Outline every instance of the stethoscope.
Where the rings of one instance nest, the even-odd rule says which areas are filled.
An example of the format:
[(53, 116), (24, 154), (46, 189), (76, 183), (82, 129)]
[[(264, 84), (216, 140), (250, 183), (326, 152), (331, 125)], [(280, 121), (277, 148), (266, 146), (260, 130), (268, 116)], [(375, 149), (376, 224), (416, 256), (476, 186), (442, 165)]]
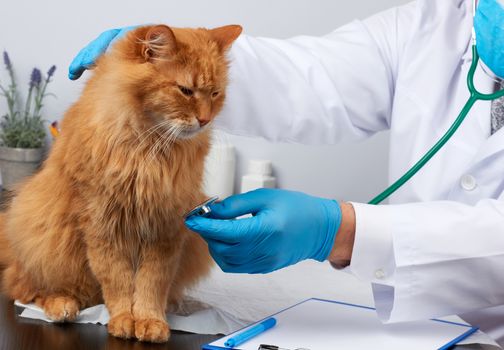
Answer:
[[(391, 195), (413, 177), (446, 143), (450, 139), (460, 126), (477, 100), (485, 101), (489, 101), (497, 99), (504, 96), (504, 90), (502, 90), (488, 94), (482, 93), (477, 90), (474, 84), (474, 77), (479, 61), (479, 55), (477, 50), (475, 30), (473, 25), (472, 36), (472, 63), (467, 76), (467, 84), (470, 94), (469, 98), (456, 119), (447, 131), (427, 153), (403, 175), (396, 181), (368, 203), (376, 205), (380, 203)], [(477, 0), (473, 1), (473, 19), (476, 12)], [(483, 68), (485, 72), (487, 71)]]

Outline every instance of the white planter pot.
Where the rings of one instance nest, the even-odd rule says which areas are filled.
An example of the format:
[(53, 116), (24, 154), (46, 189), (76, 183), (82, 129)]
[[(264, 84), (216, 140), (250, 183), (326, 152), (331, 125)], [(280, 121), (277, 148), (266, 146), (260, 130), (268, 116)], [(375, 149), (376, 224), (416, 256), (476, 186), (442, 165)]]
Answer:
[(2, 184), (4, 189), (9, 190), (13, 190), (16, 184), (27, 177), (33, 174), (39, 167), (42, 161), (44, 154), (44, 148), (29, 149), (4, 147), (3, 147), (0, 146), (0, 170), (2, 178)]

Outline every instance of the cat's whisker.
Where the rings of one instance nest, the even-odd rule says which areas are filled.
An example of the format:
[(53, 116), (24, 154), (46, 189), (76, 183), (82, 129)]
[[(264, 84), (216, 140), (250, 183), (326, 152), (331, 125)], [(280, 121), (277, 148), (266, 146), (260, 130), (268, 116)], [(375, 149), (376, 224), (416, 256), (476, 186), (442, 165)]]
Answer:
[(157, 154), (158, 150), (162, 149), (162, 147), (166, 140), (170, 139), (177, 127), (175, 126), (177, 125), (172, 124), (168, 130), (164, 133), (157, 144), (155, 149), (154, 150)]
[(177, 127), (172, 134), (165, 142), (162, 146), (161, 149), (162, 151), (166, 151), (167, 152), (166, 155), (168, 157), (170, 153), (172, 148), (170, 147), (175, 141), (178, 137), (182, 131), (184, 129), (181, 127)]
[(178, 126), (177, 126), (172, 130), (171, 135), (168, 136), (161, 146), (160, 150), (163, 151), (167, 151), (166, 155), (168, 156), (170, 152), (171, 148), (171, 147), (175, 142), (180, 134), (182, 130), (182, 127)]
[(149, 162), (153, 160), (158, 152), (162, 152), (168, 150), (166, 154), (168, 156), (170, 152), (171, 146), (176, 140), (180, 134), (183, 128), (180, 125), (172, 124), (168, 130), (164, 133), (160, 139), (153, 147), (149, 153)]
[(177, 126), (174, 124), (170, 124), (168, 128), (159, 138), (154, 144), (146, 157), (150, 160), (154, 159), (155, 156), (158, 150), (162, 144), (163, 144), (165, 139), (170, 137)]
[(152, 130), (160, 127), (163, 125), (171, 123), (171, 120), (167, 119), (169, 120), (164, 120), (156, 124), (155, 124), (146, 130), (143, 131), (138, 134), (137, 139), (139, 139), (147, 133), (150, 132), (154, 131)]
[(153, 157), (155, 153), (155, 149), (157, 149), (158, 145), (165, 136), (166, 131), (160, 135), (158, 139), (151, 145), (145, 157), (145, 159), (149, 160), (153, 159)]
[(150, 137), (152, 134), (157, 132), (162, 128), (171, 123), (171, 120), (167, 120), (155, 125), (138, 135), (137, 140), (138, 140), (142, 137), (141, 141), (140, 142), (135, 149), (134, 153), (136, 153), (141, 147)]
[(138, 135), (136, 139), (137, 141), (143, 137), (151, 134), (157, 129), (169, 123), (171, 121), (167, 120), (165, 121), (161, 121), (163, 122), (154, 125), (139, 134)]
[(135, 149), (135, 153), (139, 151), (139, 150), (143, 147), (141, 146), (146, 144), (146, 140), (150, 139), (150, 136), (154, 133), (158, 133), (158, 137), (154, 142), (154, 143), (149, 149), (147, 157), (150, 155), (153, 148), (156, 147), (160, 139), (162, 139), (165, 132), (160, 133), (160, 129), (167, 127), (168, 130), (171, 130), (173, 123), (172, 125), (172, 120), (167, 120), (163, 122), (162, 122), (153, 128), (150, 128), (154, 130), (151, 130), (143, 139)]
[(135, 149), (135, 154), (145, 143), (153, 134), (158, 132), (166, 123), (164, 122), (159, 124), (158, 124), (150, 128), (138, 136), (136, 139), (140, 141), (137, 145)]

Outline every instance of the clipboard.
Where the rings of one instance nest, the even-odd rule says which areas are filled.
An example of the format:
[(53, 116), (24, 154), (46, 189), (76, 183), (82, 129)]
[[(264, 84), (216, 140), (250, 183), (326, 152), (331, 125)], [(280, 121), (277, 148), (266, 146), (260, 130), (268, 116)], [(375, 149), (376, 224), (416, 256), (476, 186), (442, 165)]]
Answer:
[[(375, 308), (365, 306), (315, 298), (311, 298), (287, 308), (271, 316), (277, 318), (277, 325), (273, 328), (244, 343), (235, 349), (246, 350), (257, 350), (260, 344), (274, 345), (287, 349), (305, 348), (310, 350), (361, 349), (384, 349), (391, 350), (400, 349), (421, 350), (434, 349), (445, 350), (449, 349), (478, 330), (478, 328), (467, 324), (457, 323), (436, 319), (402, 323), (384, 324), (376, 317)], [(230, 350), (223, 345), (227, 339), (255, 325), (262, 320), (203, 346), (201, 350)]]

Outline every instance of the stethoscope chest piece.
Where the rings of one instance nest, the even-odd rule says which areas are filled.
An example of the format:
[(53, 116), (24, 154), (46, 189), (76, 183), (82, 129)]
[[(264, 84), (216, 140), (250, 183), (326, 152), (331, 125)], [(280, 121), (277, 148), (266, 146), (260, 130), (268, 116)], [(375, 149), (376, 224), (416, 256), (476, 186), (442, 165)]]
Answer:
[(191, 210), (184, 214), (184, 219), (186, 219), (192, 216), (206, 216), (211, 212), (210, 205), (219, 199), (215, 196), (208, 199), (202, 203), (198, 205)]

